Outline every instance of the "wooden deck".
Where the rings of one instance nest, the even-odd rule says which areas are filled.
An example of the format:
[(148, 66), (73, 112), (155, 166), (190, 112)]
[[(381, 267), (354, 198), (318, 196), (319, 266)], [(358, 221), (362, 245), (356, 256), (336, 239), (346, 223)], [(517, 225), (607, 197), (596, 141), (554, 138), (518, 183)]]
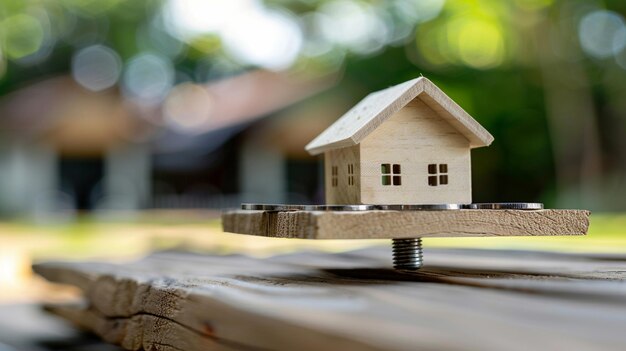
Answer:
[(38, 264), (33, 268), (50, 281), (80, 286), (88, 303), (74, 307), (64, 306), (50, 307), (52, 311), (128, 350), (418, 350), (521, 350), (546, 349), (623, 350), (626, 343), (626, 255), (566, 254), (539, 252), (479, 250), (426, 250), (426, 266), (418, 273), (402, 273), (392, 270), (388, 246), (338, 254), (303, 252), (262, 259), (239, 255), (224, 256), (169, 252), (154, 254), (140, 261), (124, 264), (67, 262)]

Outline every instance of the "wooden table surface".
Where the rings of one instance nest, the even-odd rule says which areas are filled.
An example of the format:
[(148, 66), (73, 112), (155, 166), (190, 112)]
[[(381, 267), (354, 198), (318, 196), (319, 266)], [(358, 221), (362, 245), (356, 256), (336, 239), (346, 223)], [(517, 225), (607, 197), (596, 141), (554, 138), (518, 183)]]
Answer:
[(94, 332), (110, 342), (131, 350), (198, 350), (217, 349), (240, 350), (507, 350), (560, 349), (575, 350), (624, 350), (626, 346), (626, 255), (564, 254), (545, 252), (479, 250), (425, 250), (425, 267), (417, 273), (402, 273), (391, 269), (389, 247), (379, 247), (344, 253), (303, 252), (261, 259), (238, 255), (223, 256), (172, 252), (157, 253), (138, 261), (119, 265), (94, 262), (43, 263), (35, 266), (35, 271), (49, 280), (78, 286), (83, 290), (88, 303), (80, 306), (53, 306), (52, 311)]

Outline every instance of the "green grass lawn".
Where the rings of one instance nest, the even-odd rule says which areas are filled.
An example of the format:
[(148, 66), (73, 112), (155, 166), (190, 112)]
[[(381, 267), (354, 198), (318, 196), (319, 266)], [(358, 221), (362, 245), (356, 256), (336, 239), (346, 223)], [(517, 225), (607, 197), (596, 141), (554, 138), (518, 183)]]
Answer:
[[(220, 228), (219, 219), (207, 219), (200, 215), (190, 216), (186, 213), (165, 217), (158, 215), (153, 217), (148, 213), (132, 220), (116, 221), (103, 221), (86, 215), (71, 223), (61, 224), (35, 224), (24, 221), (0, 223), (0, 250), (13, 248), (27, 251), (34, 258), (130, 257), (144, 254), (150, 251), (175, 247), (206, 251), (230, 253), (237, 252), (263, 255), (307, 248), (337, 251), (361, 247), (366, 245), (387, 243), (385, 240), (376, 240), (310, 241), (306, 240), (265, 238), (223, 233)], [(624, 252), (626, 248), (626, 214), (592, 214), (589, 234), (584, 236), (540, 237), (454, 238), (433, 238), (425, 239), (425, 247), (450, 247), (551, 250), (574, 252), (580, 251), (595, 252)]]

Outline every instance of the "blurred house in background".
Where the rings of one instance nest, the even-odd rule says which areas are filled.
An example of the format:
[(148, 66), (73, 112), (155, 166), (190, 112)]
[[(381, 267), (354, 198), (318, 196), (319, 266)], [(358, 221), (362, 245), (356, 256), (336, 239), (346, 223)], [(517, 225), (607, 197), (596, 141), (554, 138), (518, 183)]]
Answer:
[[(123, 98), (117, 90), (95, 93), (83, 88), (70, 77), (52, 78), (26, 87), (4, 97), (0, 102), (0, 126), (3, 136), (0, 150), (0, 187), (0, 211), (4, 213), (30, 213), (63, 209), (98, 210), (127, 210), (156, 207), (212, 207), (235, 206), (242, 201), (286, 201), (294, 192), (300, 201), (310, 202), (315, 198), (318, 188), (318, 163), (303, 152), (304, 143), (331, 122), (334, 115), (315, 108), (312, 112), (307, 105), (288, 107), (331, 86), (335, 80), (332, 76), (308, 78), (264, 71), (251, 71), (202, 86), (189, 84), (180, 86), (175, 97), (157, 108), (144, 110)], [(156, 122), (168, 117), (177, 123), (172, 129)], [(327, 118), (318, 118), (321, 112)]]
[(240, 201), (321, 201), (320, 165), (303, 153), (303, 146), (366, 94), (424, 74), (490, 131), (496, 141), (487, 149), (472, 154), (474, 201), (541, 201), (549, 207), (578, 207), (606, 211), (626, 210), (626, 8), (622, 0), (387, 0), (268, 1), (258, 0), (162, 0), (68, 1), (4, 0), (0, 2), (0, 215), (25, 215), (57, 209), (63, 211), (165, 207), (217, 207), (237, 205)]
[[(335, 84), (336, 77), (332, 75), (310, 77), (264, 71), (252, 71), (214, 82), (207, 85), (200, 102), (187, 101), (173, 110), (166, 105), (166, 113), (173, 114), (170, 118), (178, 118), (184, 125), (186, 120), (202, 120), (192, 126), (197, 133), (191, 134), (179, 128), (168, 128), (154, 142), (154, 207), (208, 207), (212, 208), (235, 207), (246, 201), (269, 202), (300, 201), (320, 201), (319, 165), (316, 159), (309, 156), (304, 152), (304, 144), (337, 116), (326, 103), (329, 98), (324, 95), (310, 98)], [(198, 109), (189, 108), (195, 104), (207, 104), (207, 115), (203, 117), (191, 117)], [(311, 99), (305, 102), (298, 102), (306, 98)]]
[(93, 209), (114, 194), (119, 199), (123, 199), (126, 208), (137, 208), (147, 203), (150, 195), (150, 150), (146, 137), (154, 127), (138, 116), (115, 90), (102, 93), (94, 93), (81, 87), (70, 77), (63, 76), (42, 81), (7, 95), (0, 102), (0, 132), (2, 136), (0, 147), (0, 179), (0, 211), (7, 213), (45, 211), (56, 209)]

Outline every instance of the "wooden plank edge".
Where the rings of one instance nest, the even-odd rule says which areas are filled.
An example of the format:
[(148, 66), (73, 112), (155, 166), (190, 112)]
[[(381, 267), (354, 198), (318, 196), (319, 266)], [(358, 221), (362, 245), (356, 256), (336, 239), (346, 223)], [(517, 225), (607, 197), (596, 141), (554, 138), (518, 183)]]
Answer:
[[(284, 349), (323, 350), (336, 346), (343, 350), (381, 350), (382, 348), (334, 330), (303, 325), (284, 317), (282, 313), (247, 308), (223, 296), (206, 295), (203, 291), (192, 292), (193, 288), (182, 288), (174, 294), (171, 286), (155, 286), (153, 280), (138, 281), (139, 277), (120, 276), (114, 271), (101, 272), (86, 290), (83, 303), (71, 305), (46, 305), (48, 311), (66, 319), (80, 327), (95, 333), (106, 341), (130, 350), (239, 350), (275, 350)], [(51, 277), (57, 283), (72, 284), (76, 275), (82, 275), (83, 270), (93, 268), (79, 263), (68, 263), (65, 267), (55, 263), (48, 268), (45, 263), (38, 265), (44, 278)]]
[(224, 232), (281, 238), (320, 239), (380, 239), (422, 237), (495, 237), (518, 236), (559, 236), (584, 235), (588, 232), (590, 211), (584, 210), (554, 209), (533, 211), (515, 210), (466, 210), (444, 211), (364, 211), (346, 212), (324, 211), (291, 211), (277, 212), (237, 210), (226, 212), (222, 215), (222, 224)]
[[(175, 351), (186, 350), (211, 350), (215, 349), (234, 350), (247, 350), (254, 347), (214, 337), (209, 329), (202, 334), (169, 318), (164, 318), (156, 315), (139, 313), (128, 317), (111, 318), (104, 315), (92, 308), (85, 308), (79, 305), (71, 305), (49, 304), (44, 306), (45, 310), (69, 321), (79, 327), (95, 334), (108, 343), (118, 345), (128, 350), (171, 350)], [(162, 332), (150, 332), (158, 330)]]

